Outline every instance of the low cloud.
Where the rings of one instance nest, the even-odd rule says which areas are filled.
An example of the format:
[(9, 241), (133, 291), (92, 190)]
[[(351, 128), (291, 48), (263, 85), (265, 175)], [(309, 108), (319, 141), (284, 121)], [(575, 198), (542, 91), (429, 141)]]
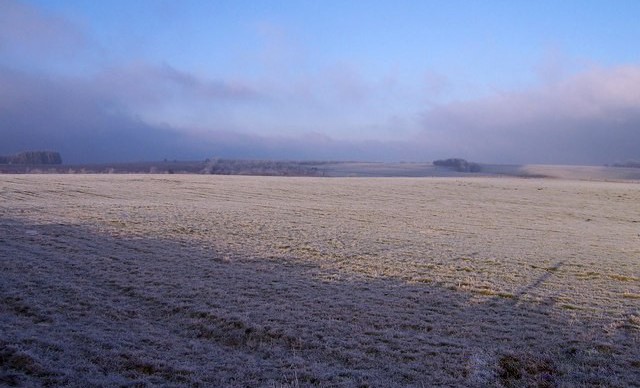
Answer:
[(0, 139), (0, 154), (9, 154), (30, 149), (50, 149), (60, 151), (66, 163), (93, 163), (115, 161), (159, 160), (164, 158), (197, 160), (213, 156), (235, 158), (343, 160), (390, 160), (403, 149), (403, 144), (374, 141), (338, 141), (324, 134), (304, 131), (295, 136), (261, 135), (220, 127), (201, 129), (180, 127), (149, 121), (139, 115), (140, 105), (153, 105), (158, 107), (177, 95), (182, 104), (185, 99), (204, 100), (214, 105), (219, 102), (244, 102), (262, 97), (244, 86), (240, 89), (200, 79), (189, 74), (166, 67), (145, 67), (146, 71), (126, 71), (119, 69), (87, 79), (57, 77), (53, 78), (0, 67)]
[(150, 157), (157, 158), (168, 153), (178, 152), (180, 135), (172, 129), (159, 126), (152, 126), (117, 108), (117, 101), (110, 96), (102, 94), (95, 90), (86, 88), (84, 84), (76, 80), (49, 79), (43, 76), (36, 76), (0, 67), (0, 137), (4, 140), (0, 144), (0, 154), (8, 154), (24, 150), (43, 149), (51, 149), (61, 151), (66, 162), (95, 162), (125, 160), (143, 160)]
[[(67, 162), (128, 161), (158, 159), (200, 159), (212, 156), (246, 158), (360, 160), (385, 161), (428, 161), (439, 158), (457, 156), (480, 162), (516, 163), (601, 164), (640, 158), (640, 67), (630, 66), (608, 69), (594, 69), (568, 79), (526, 91), (503, 93), (480, 99), (432, 106), (422, 117), (423, 130), (413, 137), (403, 130), (396, 138), (381, 140), (363, 134), (351, 140), (339, 140), (322, 131), (302, 127), (298, 134), (252, 133), (249, 128), (237, 128), (226, 110), (244, 106), (248, 113), (252, 106), (270, 107), (272, 96), (245, 85), (238, 87), (222, 81), (211, 81), (164, 66), (158, 67), (146, 66), (144, 70), (118, 69), (85, 79), (42, 76), (0, 67), (0, 135), (4, 141), (0, 144), (0, 154), (30, 149), (53, 149), (61, 151)], [(178, 126), (148, 119), (139, 113), (147, 107), (150, 113), (173, 100), (182, 105), (186, 101), (205, 101), (210, 109), (220, 108), (221, 125), (197, 127)], [(406, 118), (397, 117), (381, 125), (405, 125)], [(290, 118), (282, 105), (283, 122)]]
[(95, 86), (105, 93), (116, 95), (119, 99), (128, 103), (137, 105), (144, 104), (155, 104), (162, 103), (167, 100), (174, 100), (178, 99), (188, 102), (196, 100), (211, 101), (229, 100), (242, 101), (257, 99), (260, 97), (259, 93), (250, 86), (239, 81), (212, 80), (197, 76), (191, 73), (179, 70), (167, 64), (155, 65), (140, 62), (129, 65), (106, 69), (95, 77)]
[(512, 163), (545, 163), (596, 164), (609, 163), (619, 160), (636, 159), (640, 158), (640, 66), (622, 66), (622, 67), (592, 69), (570, 78), (525, 91), (503, 93), (472, 101), (456, 102), (435, 107), (426, 112), (423, 117), (423, 130), (418, 139), (439, 155), (458, 155), (478, 160)]

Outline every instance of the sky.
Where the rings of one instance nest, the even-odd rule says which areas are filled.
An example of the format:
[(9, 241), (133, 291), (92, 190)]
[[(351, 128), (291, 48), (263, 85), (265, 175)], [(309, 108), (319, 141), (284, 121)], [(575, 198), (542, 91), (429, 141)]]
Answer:
[(0, 155), (40, 149), (60, 151), (65, 163), (91, 163), (160, 160), (198, 160), (212, 157), (254, 159), (398, 161), (426, 162), (455, 156), (483, 163), (599, 165), (640, 159), (640, 0), (526, 1), (375, 1), (312, 1), (26, 0), (0, 0)]

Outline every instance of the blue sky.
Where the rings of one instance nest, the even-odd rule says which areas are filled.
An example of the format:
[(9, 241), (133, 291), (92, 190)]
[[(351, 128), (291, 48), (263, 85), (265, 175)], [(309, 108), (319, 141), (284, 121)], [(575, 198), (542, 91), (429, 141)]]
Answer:
[(120, 1), (30, 1), (0, 0), (0, 136), (0, 154), (43, 148), (58, 148), (67, 162), (81, 162), (162, 159), (198, 159), (212, 156), (249, 158), (423, 161), (456, 156), (485, 162), (599, 164), (640, 158), (640, 34), (638, 1)]

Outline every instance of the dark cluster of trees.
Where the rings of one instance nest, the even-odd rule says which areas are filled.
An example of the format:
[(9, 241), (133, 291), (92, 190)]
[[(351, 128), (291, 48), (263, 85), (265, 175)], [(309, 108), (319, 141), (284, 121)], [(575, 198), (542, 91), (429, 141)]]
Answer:
[(432, 163), (436, 166), (449, 168), (458, 172), (469, 172), (473, 173), (481, 171), (481, 166), (477, 163), (469, 162), (463, 159), (457, 158), (452, 158), (448, 159), (442, 160), (437, 160)]
[(308, 166), (303, 162), (275, 161), (263, 160), (265, 161), (255, 160), (212, 159), (205, 160), (205, 166), (202, 172), (208, 174), (231, 175), (254, 175), (277, 176), (318, 176), (322, 173), (315, 167)]
[(619, 163), (615, 163), (611, 166), (615, 167), (619, 167), (636, 168), (640, 168), (640, 161), (636, 161), (632, 160), (630, 161), (628, 161)]
[(22, 152), (14, 155), (6, 156), (0, 156), (0, 164), (8, 164), (31, 165), (58, 165), (62, 163), (62, 159), (60, 153), (51, 151), (28, 151), (26, 152)]

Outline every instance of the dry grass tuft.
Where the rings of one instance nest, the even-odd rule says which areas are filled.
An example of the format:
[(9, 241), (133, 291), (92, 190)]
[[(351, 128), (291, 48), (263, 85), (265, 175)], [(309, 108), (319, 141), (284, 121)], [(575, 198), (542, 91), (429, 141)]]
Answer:
[(498, 373), (499, 383), (505, 387), (553, 387), (557, 386), (557, 377), (559, 372), (551, 360), (526, 354), (508, 354), (499, 358), (498, 363)]
[(640, 293), (635, 293), (627, 291), (625, 291), (622, 296), (627, 299), (640, 299)]
[(609, 277), (612, 279), (623, 282), (635, 282), (640, 280), (639, 278), (633, 276), (617, 275), (610, 275)]
[(31, 355), (12, 346), (4, 342), (0, 342), (0, 385), (13, 386), (21, 386), (24, 377), (35, 378), (51, 386), (56, 379), (57, 374), (46, 369), (35, 359)]

